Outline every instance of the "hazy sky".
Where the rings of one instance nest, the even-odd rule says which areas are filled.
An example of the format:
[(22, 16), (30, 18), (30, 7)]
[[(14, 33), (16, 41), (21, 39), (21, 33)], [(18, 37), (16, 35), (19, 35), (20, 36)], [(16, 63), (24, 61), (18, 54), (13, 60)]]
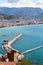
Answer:
[(0, 0), (0, 7), (38, 7), (43, 8), (43, 0)]

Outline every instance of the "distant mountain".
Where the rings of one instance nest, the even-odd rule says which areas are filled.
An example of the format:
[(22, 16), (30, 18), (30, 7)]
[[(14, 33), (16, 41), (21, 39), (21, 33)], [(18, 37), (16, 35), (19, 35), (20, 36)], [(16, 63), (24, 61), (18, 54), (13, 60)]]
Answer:
[(7, 20), (16, 19), (14, 18), (18, 19), (19, 17), (12, 15), (4, 14), (0, 13), (0, 19), (9, 19)]
[(8, 15), (12, 15), (25, 18), (32, 18), (43, 19), (43, 9), (37, 8), (30, 8), (26, 7), (22, 8), (10, 8), (4, 7), (0, 7), (0, 13), (7, 14)]

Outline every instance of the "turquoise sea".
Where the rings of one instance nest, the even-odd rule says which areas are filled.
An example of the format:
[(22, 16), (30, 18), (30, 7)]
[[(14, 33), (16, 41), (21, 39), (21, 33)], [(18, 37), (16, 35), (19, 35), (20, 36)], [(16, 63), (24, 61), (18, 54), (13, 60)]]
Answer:
[[(3, 42), (3, 40), (10, 40), (16, 36), (20, 33), (24, 34), (23, 35), (22, 37), (17, 40), (13, 45), (12, 43), (12, 47), (20, 51), (21, 52), (23, 52), (29, 49), (31, 49), (41, 45), (43, 45), (43, 25), (29, 25), (25, 26), (18, 26), (12, 27), (0, 28), (0, 53), (3, 54), (7, 53), (3, 50), (2, 50), (1, 46)], [(26, 54), (25, 57), (26, 58), (27, 58), (33, 61), (33, 63), (37, 63), (35, 64), (42, 63), (43, 61), (43, 48), (36, 50)], [(3, 34), (4, 34), (2, 37), (1, 35)], [(3, 36), (5, 35), (6, 35), (7, 36)]]

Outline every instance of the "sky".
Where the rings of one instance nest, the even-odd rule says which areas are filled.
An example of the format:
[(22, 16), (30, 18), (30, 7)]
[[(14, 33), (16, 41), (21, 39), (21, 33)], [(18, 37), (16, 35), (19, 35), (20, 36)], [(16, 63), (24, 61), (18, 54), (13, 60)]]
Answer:
[(11, 7), (9, 8), (16, 7), (33, 7), (36, 8), (34, 7), (41, 8), (43, 9), (43, 0), (0, 0), (0, 7)]

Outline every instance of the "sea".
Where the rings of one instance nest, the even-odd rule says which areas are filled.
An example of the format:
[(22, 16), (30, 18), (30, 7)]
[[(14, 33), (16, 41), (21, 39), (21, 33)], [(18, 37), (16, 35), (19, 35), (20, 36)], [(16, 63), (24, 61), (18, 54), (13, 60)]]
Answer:
[[(23, 52), (34, 48), (39, 46), (43, 46), (43, 24), (39, 24), (41, 25), (28, 25), (20, 26), (8, 27), (4, 28), (0, 28), (0, 54), (6, 54), (6, 51), (2, 49), (2, 45), (4, 40), (8, 40), (9, 41), (15, 37), (19, 34), (21, 34), (22, 32), (23, 36), (13, 43), (12, 46), (13, 48), (20, 51), (21, 52)], [(39, 63), (43, 63), (43, 48), (39, 48), (41, 49), (35, 50), (33, 51), (25, 54), (25, 58), (31, 60), (32, 60), (33, 63), (38, 65)]]

